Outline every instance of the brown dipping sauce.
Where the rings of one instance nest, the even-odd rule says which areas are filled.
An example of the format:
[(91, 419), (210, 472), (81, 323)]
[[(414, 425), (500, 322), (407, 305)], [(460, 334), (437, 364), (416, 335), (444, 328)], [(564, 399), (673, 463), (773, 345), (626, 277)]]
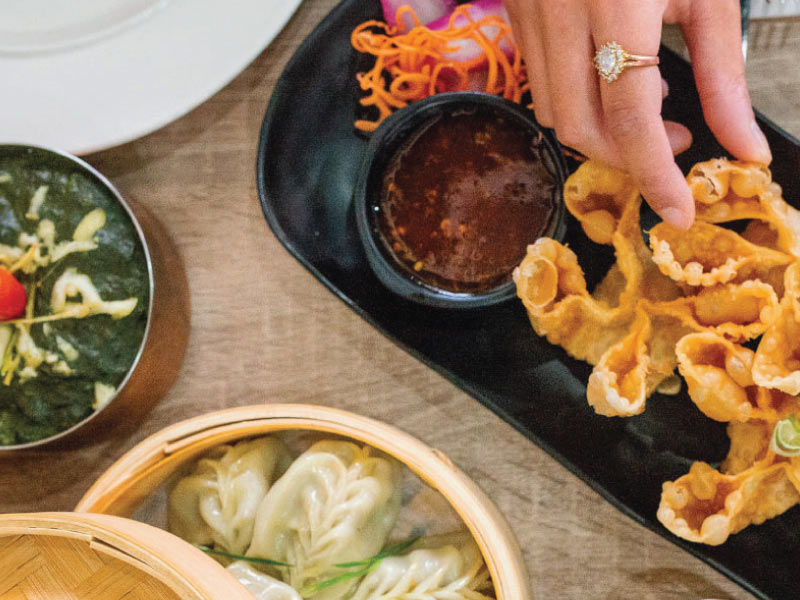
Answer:
[(555, 179), (544, 163), (539, 141), (521, 126), (490, 112), (473, 112), (442, 116), (430, 124), (399, 149), (391, 161), (383, 178), (378, 222), (385, 248), (415, 277), (429, 285), (454, 292), (483, 292), (502, 284), (525, 256), (527, 246), (546, 232), (554, 215)]

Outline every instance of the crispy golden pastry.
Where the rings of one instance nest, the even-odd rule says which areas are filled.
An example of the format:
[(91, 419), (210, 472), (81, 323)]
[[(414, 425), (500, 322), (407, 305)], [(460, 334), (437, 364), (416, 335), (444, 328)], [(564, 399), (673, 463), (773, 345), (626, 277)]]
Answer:
[(778, 250), (778, 232), (767, 222), (752, 220), (747, 225), (741, 235), (745, 240), (762, 247), (774, 250)]
[(786, 463), (786, 470), (787, 476), (794, 486), (797, 491), (800, 492), (800, 457), (790, 458)]
[[(787, 428), (800, 413), (800, 213), (785, 203), (765, 166), (718, 159), (695, 165), (687, 179), (696, 203), (698, 221), (686, 232), (662, 223), (650, 230), (650, 249), (643, 239), (639, 219), (641, 199), (631, 179), (622, 173), (590, 161), (581, 166), (565, 184), (565, 203), (591, 241), (613, 246), (617, 260), (593, 291), (589, 291), (576, 254), (555, 240), (542, 239), (533, 244), (513, 276), (535, 331), (573, 356), (595, 365), (587, 385), (587, 401), (600, 415), (625, 417), (642, 413), (649, 395), (663, 382), (673, 393), (681, 388), (674, 367), (687, 381), (689, 395), (705, 416), (727, 423), (731, 446), (720, 472), (703, 462), (696, 462), (685, 476), (664, 484), (658, 518), (671, 532), (687, 540), (715, 545), (747, 526), (776, 516), (800, 501), (800, 451), (800, 443)], [(749, 218), (742, 235), (714, 224)], [(755, 352), (740, 344), (763, 335)]]
[[(730, 209), (740, 211), (737, 215), (732, 217), (728, 212), (712, 211), (702, 215), (704, 219), (714, 222), (744, 218), (748, 219), (759, 218), (761, 207), (758, 197), (766, 192), (773, 183), (769, 168), (763, 164), (732, 161), (720, 157), (695, 164), (686, 179), (696, 202), (700, 203), (707, 210), (721, 202), (729, 205)], [(739, 205), (734, 204), (740, 200), (748, 201)]]
[(733, 475), (743, 472), (757, 462), (763, 460), (768, 451), (775, 421), (751, 420), (747, 422), (731, 421), (727, 427), (727, 433), (730, 440), (730, 448), (727, 456), (721, 465), (721, 471), (726, 474)]
[(674, 534), (686, 540), (713, 545), (723, 544), (729, 536), (752, 524), (759, 524), (786, 511), (800, 501), (800, 495), (787, 474), (788, 462), (778, 461), (772, 452), (768, 452), (764, 458), (737, 474), (723, 474), (703, 462), (695, 462), (688, 473), (675, 481), (664, 483), (657, 517), (662, 524)]
[(742, 271), (748, 279), (757, 278), (759, 274), (775, 267), (786, 266), (792, 261), (792, 257), (782, 252), (762, 247), (750, 242), (735, 232), (713, 224), (696, 221), (688, 231), (682, 231), (666, 223), (661, 223), (650, 229), (650, 243), (653, 253), (653, 259), (662, 273), (677, 282), (685, 283), (691, 286), (710, 286), (731, 281)]
[(687, 383), (689, 395), (698, 408), (708, 417), (721, 422), (735, 421), (744, 423), (752, 419), (764, 420), (773, 423), (789, 413), (800, 408), (800, 400), (776, 390), (771, 390), (757, 386), (752, 378), (753, 351), (709, 331), (685, 336), (675, 345), (679, 370)]
[(647, 392), (652, 392), (661, 381), (674, 374), (677, 363), (675, 352), (676, 345), (681, 338), (693, 331), (680, 320), (668, 315), (650, 313), (649, 317), (651, 322), (651, 336), (648, 342), (650, 353), (650, 375), (651, 379), (655, 377), (658, 381), (650, 381)]
[[(784, 280), (785, 272), (789, 264), (778, 264), (771, 266), (767, 266), (757, 263), (747, 263), (738, 269), (734, 282), (740, 282), (750, 279), (758, 279), (772, 286), (779, 298), (783, 298), (784, 290)], [(770, 250), (778, 250), (778, 234), (768, 223), (754, 220), (749, 222), (741, 236), (747, 241)]]
[(631, 179), (623, 173), (591, 162), (585, 163), (569, 178), (565, 187), (565, 200), (568, 208), (581, 223), (590, 238), (599, 243), (612, 244), (616, 251), (617, 261), (591, 295), (587, 290), (585, 278), (575, 255), (568, 247), (545, 237), (528, 247), (527, 255), (514, 273), (518, 295), (527, 309), (532, 325), (537, 333), (546, 337), (550, 343), (561, 345), (572, 356), (596, 365), (608, 349), (627, 335), (634, 320), (637, 303), (642, 297), (658, 301), (675, 299), (681, 294), (679, 288), (658, 271), (642, 238), (639, 223), (640, 196)]
[(619, 265), (616, 261), (611, 267), (604, 277), (596, 286), (592, 293), (592, 297), (610, 307), (615, 307), (619, 305), (620, 299), (628, 284), (628, 280), (621, 270)]
[(651, 334), (650, 318), (643, 310), (639, 310), (628, 334), (607, 350), (596, 365), (588, 381), (587, 388), (587, 400), (597, 413), (606, 416), (629, 416), (641, 413), (644, 409), (647, 392), (647, 378), (650, 359), (647, 344)]
[(680, 322), (670, 317), (651, 315), (640, 304), (634, 320), (628, 327), (628, 334), (607, 349), (595, 366), (587, 384), (587, 400), (599, 415), (614, 417), (625, 417), (640, 414), (645, 408), (645, 399), (665, 381), (675, 377), (674, 372), (677, 363), (674, 350), (676, 342), (689, 332)]
[(693, 331), (710, 331), (727, 337), (734, 340), (747, 340), (752, 339), (764, 333), (780, 312), (780, 304), (773, 288), (768, 284), (758, 281), (749, 280), (742, 283), (728, 283), (700, 289), (697, 294), (666, 302), (643, 302), (650, 313), (672, 316)]
[(592, 295), (613, 307), (619, 306), (633, 313), (638, 298), (647, 297), (656, 300), (674, 299), (680, 291), (658, 272), (652, 261), (651, 253), (642, 239), (639, 216), (642, 199), (632, 179), (624, 173), (588, 160), (565, 183), (564, 197), (567, 208), (580, 223), (587, 236), (596, 243), (613, 245), (617, 260)]
[(567, 209), (578, 220), (589, 239), (600, 244), (612, 244), (615, 236), (621, 229), (627, 231), (631, 225), (638, 226), (641, 198), (638, 190), (631, 177), (622, 172), (592, 161), (587, 161), (566, 181), (564, 189), (564, 198)]
[[(672, 377), (675, 365), (674, 342), (688, 332), (672, 319), (655, 318), (655, 327), (651, 326), (651, 318), (641, 309), (634, 323), (609, 321), (609, 325), (604, 327), (596, 321), (576, 319), (577, 329), (561, 331), (552, 330), (546, 335), (549, 341), (556, 335), (560, 335), (567, 340), (560, 345), (573, 355), (583, 353), (589, 355), (585, 360), (596, 365), (588, 382), (587, 399), (597, 412), (606, 416), (630, 416), (641, 413), (645, 407), (645, 400), (665, 379)], [(581, 315), (602, 317), (613, 313), (586, 309)], [(580, 309), (597, 308), (597, 304), (581, 304)], [(531, 314), (532, 323), (542, 322)], [(559, 308), (568, 308), (566, 304)]]
[(800, 258), (800, 211), (790, 206), (783, 200), (780, 186), (773, 182), (768, 168), (764, 165), (720, 159), (713, 159), (695, 165), (686, 178), (695, 200), (697, 220), (716, 223), (745, 219), (754, 219), (769, 224), (777, 237), (775, 248)]
[[(746, 422), (732, 422), (727, 426), (731, 444), (730, 449), (719, 473), (704, 462), (694, 462), (688, 474), (673, 482), (665, 482), (657, 518), (671, 531), (684, 539), (714, 545), (721, 544), (732, 534), (751, 524), (759, 524), (786, 511), (800, 501), (800, 460), (776, 455), (769, 447), (776, 420), (753, 420)], [(792, 411), (797, 409), (796, 399), (790, 399)]]
[(671, 300), (680, 296), (680, 289), (667, 278), (663, 277), (652, 259), (652, 254), (642, 238), (639, 216), (642, 199), (632, 179), (627, 174), (588, 160), (566, 180), (564, 195), (565, 203), (570, 212), (580, 223), (587, 236), (596, 243), (613, 245), (617, 260), (601, 283), (595, 289), (593, 296), (611, 306), (622, 305), (632, 312), (638, 299), (643, 297), (655, 301)]
[(574, 357), (595, 364), (607, 349), (625, 335), (633, 318), (633, 310), (629, 304), (612, 306), (591, 296), (587, 291), (585, 279), (574, 252), (558, 242), (549, 238), (542, 238), (528, 247), (527, 255), (513, 275), (519, 297), (525, 306), (534, 329), (538, 334), (546, 337), (550, 343), (560, 345)]
[(800, 320), (800, 262), (791, 265), (786, 270), (784, 277), (785, 297), (787, 302), (790, 304), (796, 320)]
[(700, 411), (710, 418), (721, 422), (736, 421), (746, 422), (761, 410), (757, 402), (758, 388), (753, 381), (751, 371), (755, 352), (710, 332), (687, 334), (676, 345), (676, 353), (679, 371), (686, 380), (690, 397)]
[(800, 263), (793, 263), (786, 271), (784, 281), (785, 292), (782, 299), (778, 316), (764, 334), (757, 348), (753, 368), (753, 379), (760, 386), (777, 389), (792, 395), (800, 395)]

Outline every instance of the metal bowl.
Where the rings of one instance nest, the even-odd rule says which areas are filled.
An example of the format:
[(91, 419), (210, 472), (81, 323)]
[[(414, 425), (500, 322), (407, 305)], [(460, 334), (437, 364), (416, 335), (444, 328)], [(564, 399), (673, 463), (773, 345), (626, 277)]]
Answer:
[(162, 224), (144, 207), (127, 202), (109, 180), (83, 160), (59, 150), (19, 144), (0, 144), (0, 156), (19, 155), (40, 155), (53, 165), (64, 165), (66, 169), (79, 171), (113, 195), (130, 218), (144, 252), (149, 282), (149, 301), (145, 330), (136, 356), (110, 401), (73, 426), (54, 435), (31, 442), (12, 445), (0, 445), (0, 453), (13, 453), (45, 447), (74, 446), (108, 437), (122, 427), (133, 428), (168, 390), (177, 378), (187, 346), (190, 321), (190, 306), (188, 284), (182, 259)]
[(529, 133), (532, 139), (539, 139), (543, 160), (555, 183), (553, 195), (554, 212), (542, 235), (559, 239), (564, 235), (563, 185), (566, 177), (566, 166), (560, 147), (554, 135), (536, 122), (531, 111), (520, 105), (496, 96), (477, 92), (454, 92), (436, 95), (399, 110), (382, 123), (372, 136), (365, 152), (353, 195), (353, 206), (358, 232), (370, 266), (378, 278), (389, 290), (402, 297), (425, 305), (449, 308), (474, 308), (492, 305), (514, 297), (516, 289), (510, 273), (506, 279), (488, 290), (477, 292), (454, 292), (436, 286), (413, 276), (385, 248), (377, 217), (379, 208), (383, 177), (387, 167), (404, 144), (433, 122), (443, 116), (479, 110), (489, 112), (507, 119)]

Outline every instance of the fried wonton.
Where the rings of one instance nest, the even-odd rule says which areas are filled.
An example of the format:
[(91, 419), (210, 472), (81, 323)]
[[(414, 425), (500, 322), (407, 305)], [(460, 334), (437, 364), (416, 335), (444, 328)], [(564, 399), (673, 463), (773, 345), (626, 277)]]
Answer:
[(771, 286), (760, 281), (746, 281), (740, 284), (732, 283), (703, 288), (696, 294), (677, 299), (673, 301), (656, 303), (644, 301), (648, 311), (654, 314), (669, 315), (683, 323), (689, 329), (695, 331), (710, 331), (737, 340), (749, 340), (761, 335), (770, 325), (779, 313), (779, 302), (774, 290)]
[(772, 181), (771, 173), (765, 165), (719, 159), (713, 159), (695, 165), (686, 178), (695, 200), (697, 220), (716, 223), (747, 219), (752, 219), (766, 223), (774, 230), (776, 237), (776, 248), (795, 257), (800, 257), (800, 212), (783, 201), (781, 187)]
[(774, 388), (792, 395), (800, 395), (800, 263), (794, 263), (786, 271), (784, 282), (785, 291), (778, 316), (764, 334), (757, 348), (753, 368), (753, 378), (757, 384), (766, 388)]
[(570, 213), (578, 220), (589, 239), (599, 244), (613, 244), (615, 234), (621, 231), (626, 232), (639, 223), (640, 194), (632, 178), (624, 173), (592, 161), (587, 161), (566, 181), (564, 189), (565, 204)]
[(641, 304), (636, 313), (636, 317), (629, 327), (629, 332), (615, 344), (609, 347), (595, 366), (587, 384), (587, 400), (597, 413), (606, 416), (626, 417), (640, 414), (645, 408), (646, 398), (664, 382), (674, 377), (674, 370), (677, 364), (674, 350), (676, 342), (689, 332), (678, 320), (660, 315), (650, 315)]
[(606, 302), (592, 297), (587, 290), (585, 279), (574, 252), (567, 247), (549, 238), (542, 238), (528, 247), (527, 254), (513, 275), (519, 297), (525, 306), (534, 329), (538, 334), (546, 337), (550, 343), (562, 346), (568, 353), (577, 358), (595, 364), (607, 349), (627, 333), (629, 325), (633, 319), (633, 308), (627, 304), (611, 306)]
[[(573, 251), (555, 240), (543, 239), (530, 246), (526, 257), (513, 275), (535, 331), (574, 356), (595, 365), (587, 385), (587, 401), (600, 415), (625, 417), (642, 413), (649, 395), (658, 388), (673, 393), (681, 387), (674, 368), (686, 379), (690, 398), (707, 417), (728, 423), (730, 450), (719, 471), (704, 462), (696, 462), (685, 476), (664, 484), (658, 518), (672, 533), (691, 541), (716, 545), (750, 524), (759, 524), (800, 502), (800, 460), (770, 445), (775, 425), (791, 415), (800, 416), (800, 212), (788, 205), (766, 166), (718, 159), (697, 164), (686, 178), (696, 203), (697, 220), (687, 232), (662, 223), (650, 229), (650, 248), (644, 241), (638, 217), (642, 200), (630, 176), (591, 161), (584, 163), (565, 183), (565, 203), (592, 242), (612, 246), (617, 260), (591, 292)], [(741, 234), (715, 224), (749, 219)], [(760, 337), (755, 352), (741, 344)]]
[[(800, 501), (800, 460), (776, 455), (770, 448), (770, 440), (776, 421), (753, 419), (746, 422), (732, 421), (727, 427), (731, 442), (730, 449), (719, 472), (704, 462), (695, 462), (688, 473), (674, 482), (666, 482), (663, 486), (661, 501), (658, 511), (658, 519), (673, 533), (687, 540), (714, 545), (722, 544), (730, 534), (734, 534), (751, 524), (759, 524), (786, 511)], [(791, 404), (791, 410), (797, 410), (797, 404)]]
[(650, 318), (643, 310), (639, 310), (628, 334), (607, 350), (596, 365), (588, 381), (587, 388), (587, 400), (598, 414), (609, 416), (629, 416), (641, 413), (644, 409), (647, 392), (647, 378), (650, 359), (647, 344), (651, 334)]
[(786, 470), (787, 476), (794, 486), (797, 491), (800, 492), (800, 457), (794, 457), (786, 462)]
[(753, 220), (748, 223), (741, 235), (745, 240), (762, 247), (774, 250), (778, 250), (778, 232), (767, 222)]
[(759, 524), (786, 511), (800, 501), (800, 494), (787, 474), (787, 462), (776, 462), (773, 452), (767, 452), (766, 456), (741, 472), (734, 474), (723, 474), (703, 462), (695, 462), (688, 473), (675, 481), (664, 483), (657, 517), (662, 524), (674, 534), (687, 540), (712, 545), (722, 544), (731, 535), (752, 524)]
[[(720, 280), (725, 282), (737, 277), (743, 280), (722, 284), (710, 281), (695, 281), (695, 276), (675, 277), (683, 289), (663, 273), (643, 239), (639, 219), (641, 198), (630, 176), (590, 161), (582, 165), (565, 184), (565, 204), (594, 242), (613, 245), (617, 261), (592, 293), (587, 290), (584, 276), (574, 252), (554, 240), (544, 239), (532, 245), (514, 276), (520, 297), (528, 310), (534, 330), (575, 357), (596, 365), (587, 394), (590, 403), (601, 415), (628, 416), (643, 411), (645, 398), (666, 378), (671, 376), (677, 363), (674, 348), (680, 337), (693, 331), (711, 331), (735, 340), (747, 340), (762, 334), (777, 315), (778, 297), (770, 284), (749, 277), (761, 273), (755, 269), (783, 268), (792, 258), (783, 253), (758, 247), (731, 231), (704, 222), (683, 235), (668, 230), (666, 225), (654, 228), (655, 247), (675, 245), (674, 259), (683, 260), (691, 274), (691, 258), (712, 250), (723, 265), (730, 259), (733, 265)], [(699, 283), (708, 283), (707, 289), (693, 289)], [(659, 241), (659, 232), (669, 238)], [(647, 314), (636, 317), (640, 308)]]
[(751, 371), (755, 352), (710, 332), (688, 334), (677, 343), (676, 350), (679, 371), (686, 380), (690, 397), (701, 412), (716, 421), (748, 421), (759, 408), (757, 401), (758, 388), (753, 381)]
[(765, 457), (769, 449), (769, 445), (775, 421), (751, 420), (746, 422), (733, 421), (728, 424), (727, 433), (730, 440), (730, 448), (726, 458), (721, 465), (721, 471), (729, 475), (741, 473)]
[(760, 272), (787, 265), (792, 261), (792, 256), (751, 243), (733, 231), (708, 223), (696, 221), (688, 231), (682, 231), (666, 223), (661, 223), (650, 229), (650, 245), (653, 251), (653, 260), (658, 266), (661, 272), (677, 282), (685, 283), (691, 286), (710, 286), (731, 281), (742, 271), (748, 279), (757, 277)]
[(640, 196), (631, 178), (619, 171), (589, 161), (581, 166), (568, 180), (565, 186), (565, 201), (568, 209), (580, 222), (588, 236), (597, 243), (614, 245), (617, 261), (591, 295), (587, 290), (584, 276), (572, 251), (558, 242), (545, 238), (528, 247), (528, 253), (514, 273), (518, 294), (526, 307), (535, 330), (551, 342), (562, 346), (574, 357), (596, 364), (607, 350), (625, 336), (634, 320), (637, 303), (643, 297), (658, 301), (675, 299), (681, 294), (679, 288), (658, 271), (642, 238), (639, 222)]
[(677, 343), (676, 350), (679, 371), (686, 380), (690, 397), (700, 411), (710, 418), (723, 422), (747, 422), (753, 419), (775, 422), (793, 410), (800, 408), (800, 402), (795, 398), (779, 391), (760, 387), (753, 381), (752, 370), (754, 359), (753, 351), (711, 332), (703, 332), (686, 335)]
[(627, 174), (588, 160), (565, 183), (564, 198), (568, 210), (581, 224), (584, 231), (591, 240), (600, 244), (613, 245), (617, 259), (604, 280), (597, 287), (592, 295), (614, 306), (613, 296), (632, 310), (637, 300), (642, 297), (655, 301), (672, 300), (680, 295), (680, 289), (660, 273), (642, 236), (639, 217), (642, 199), (632, 179)]

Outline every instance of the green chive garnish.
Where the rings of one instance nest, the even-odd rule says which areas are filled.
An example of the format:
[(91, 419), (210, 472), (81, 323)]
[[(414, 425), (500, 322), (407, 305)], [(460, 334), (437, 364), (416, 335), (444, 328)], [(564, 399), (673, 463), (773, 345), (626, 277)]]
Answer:
[(272, 566), (291, 567), (290, 564), (278, 561), (264, 558), (246, 556), (219, 551), (203, 545), (198, 545), (197, 547), (204, 552), (208, 554), (220, 556), (234, 560), (241, 560), (249, 562), (268, 565)]
[(333, 565), (338, 568), (346, 568), (363, 567), (357, 570), (344, 573), (332, 578), (306, 587), (300, 592), (303, 597), (312, 596), (329, 587), (350, 579), (357, 578), (365, 576), (378, 567), (382, 560), (389, 557), (401, 554), (417, 542), (420, 536), (417, 536), (390, 546), (386, 548), (379, 553), (368, 559), (344, 563), (340, 563)]
[(360, 561), (356, 561), (352, 562), (335, 564), (334, 566), (340, 568), (349, 568), (367, 565), (377, 561), (378, 562), (387, 557), (388, 557), (400, 554), (414, 544), (419, 538), (419, 536), (417, 536), (390, 546), (386, 548), (371, 558)]

